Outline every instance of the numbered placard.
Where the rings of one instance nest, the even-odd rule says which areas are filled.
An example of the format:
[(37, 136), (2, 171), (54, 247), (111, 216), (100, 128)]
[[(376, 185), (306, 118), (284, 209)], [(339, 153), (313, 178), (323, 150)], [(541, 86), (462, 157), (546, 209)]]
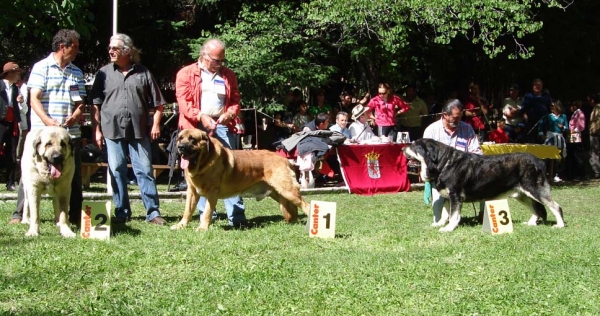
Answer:
[(310, 210), (308, 220), (308, 231), (310, 237), (335, 238), (336, 220), (336, 202), (315, 201), (311, 201)]
[(485, 201), (485, 210), (483, 220), (483, 232), (490, 232), (493, 234), (513, 233), (513, 225), (511, 216), (507, 200), (505, 199), (501, 200)]
[(110, 218), (111, 202), (84, 201), (82, 205), (81, 228), (81, 237), (85, 239), (91, 238), (94, 239), (108, 240), (110, 237)]

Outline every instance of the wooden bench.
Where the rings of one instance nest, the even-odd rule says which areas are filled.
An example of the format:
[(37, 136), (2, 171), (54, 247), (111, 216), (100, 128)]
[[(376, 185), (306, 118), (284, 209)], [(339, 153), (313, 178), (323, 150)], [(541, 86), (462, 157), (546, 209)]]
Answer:
[[(108, 167), (108, 164), (103, 162), (82, 162), (81, 166), (81, 170), (82, 184), (85, 189), (89, 189), (91, 176), (96, 173), (97, 170), (102, 167)], [(153, 175), (155, 179), (165, 170), (170, 170), (171, 167), (168, 165), (152, 165), (153, 169)], [(132, 164), (128, 164), (127, 167), (132, 168)]]

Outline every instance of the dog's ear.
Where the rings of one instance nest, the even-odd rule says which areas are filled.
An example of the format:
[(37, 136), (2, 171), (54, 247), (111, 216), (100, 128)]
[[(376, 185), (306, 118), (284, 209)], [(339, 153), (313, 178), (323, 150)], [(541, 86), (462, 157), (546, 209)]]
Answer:
[(432, 162), (437, 162), (438, 158), (438, 155), (439, 151), (434, 148), (436, 144), (434, 142), (436, 141), (428, 141), (423, 144), (423, 149), (429, 157)]
[(33, 141), (33, 157), (36, 157), (38, 154), (38, 148), (41, 144), (42, 140), (41, 139), (41, 135), (39, 132), (35, 137)]

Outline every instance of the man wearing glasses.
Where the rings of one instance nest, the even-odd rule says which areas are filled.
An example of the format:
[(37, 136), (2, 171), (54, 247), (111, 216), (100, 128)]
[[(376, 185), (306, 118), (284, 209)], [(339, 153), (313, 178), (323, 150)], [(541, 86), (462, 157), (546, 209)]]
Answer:
[(139, 186), (143, 204), (146, 210), (146, 221), (152, 224), (163, 225), (167, 222), (160, 215), (158, 196), (151, 158), (151, 141), (159, 138), (164, 99), (155, 80), (149, 70), (140, 64), (139, 50), (134, 46), (131, 38), (124, 34), (116, 34), (111, 37), (108, 52), (111, 63), (103, 67), (97, 72), (92, 89), (93, 109), (92, 121), (96, 144), (100, 149), (104, 140), (107, 151), (109, 170), (112, 177), (113, 200), (115, 205), (115, 224), (125, 224), (131, 217), (132, 213), (127, 188), (128, 178), (127, 158), (128, 154)]
[[(451, 99), (443, 106), (441, 119), (431, 124), (425, 129), (423, 137), (435, 140), (449, 146), (461, 151), (478, 154), (482, 154), (478, 138), (473, 129), (470, 125), (462, 121), (463, 107), (460, 101), (456, 99)], [(434, 215), (432, 226), (439, 226), (445, 224), (448, 218), (448, 212), (444, 206), (445, 198), (441, 198), (439, 192), (434, 188), (432, 188), (432, 206)]]
[[(236, 137), (231, 131), (235, 123), (234, 118), (240, 113), (240, 96), (238, 87), (237, 78), (233, 71), (223, 65), (225, 58), (225, 46), (223, 42), (217, 39), (208, 39), (201, 48), (198, 62), (184, 67), (177, 73), (176, 82), (176, 96), (180, 112), (179, 119), (179, 129), (198, 128), (209, 133), (214, 133), (213, 137), (217, 138), (226, 147), (231, 149)], [(229, 225), (235, 227), (246, 226), (245, 207), (241, 197), (235, 196), (224, 200)], [(201, 218), (206, 202), (205, 198), (201, 197), (197, 206)], [(216, 211), (211, 218), (216, 219)]]
[[(71, 136), (74, 148), (75, 166), (75, 172), (72, 181), (69, 214), (69, 221), (73, 224), (80, 225), (82, 198), (81, 167), (81, 133), (79, 123), (83, 111), (84, 99), (86, 93), (82, 71), (76, 66), (72, 62), (79, 53), (79, 40), (80, 36), (75, 30), (61, 29), (54, 36), (52, 42), (52, 53), (34, 65), (30, 74), (27, 84), (30, 89), (31, 119), (31, 131), (47, 126), (60, 126), (66, 129)], [(11, 224), (19, 223), (22, 217), (24, 195), (22, 185), (19, 185), (17, 207), (12, 216)]]

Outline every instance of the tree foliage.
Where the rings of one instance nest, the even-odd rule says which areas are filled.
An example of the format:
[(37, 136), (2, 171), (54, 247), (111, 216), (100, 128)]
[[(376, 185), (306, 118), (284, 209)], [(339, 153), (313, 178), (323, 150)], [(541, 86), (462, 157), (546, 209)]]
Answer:
[(196, 44), (209, 36), (218, 36), (229, 45), (227, 55), (228, 61), (235, 69), (244, 85), (241, 89), (245, 96), (250, 96), (254, 99), (279, 95), (291, 85), (321, 86), (332, 83), (332, 74), (336, 73), (361, 85), (364, 90), (373, 89), (378, 81), (387, 81), (396, 84), (417, 79), (428, 64), (418, 56), (440, 47), (447, 46), (458, 39), (465, 39), (478, 47), (490, 58), (501, 56), (512, 58), (530, 58), (534, 52), (533, 47), (527, 43), (530, 36), (542, 28), (543, 22), (537, 18), (538, 10), (550, 8), (566, 9), (573, 0), (355, 0), (351, 1), (337, 0), (287, 1), (283, 0), (265, 4), (241, 3), (237, 16), (217, 26), (213, 32), (205, 32)]
[(90, 36), (94, 29), (94, 14), (88, 8), (93, 4), (93, 0), (14, 0), (2, 6), (3, 16), (0, 20), (0, 56), (4, 60), (10, 59), (23, 62), (27, 60), (31, 53), (36, 54), (40, 49), (40, 42), (49, 42), (59, 28), (74, 28), (84, 37)]

